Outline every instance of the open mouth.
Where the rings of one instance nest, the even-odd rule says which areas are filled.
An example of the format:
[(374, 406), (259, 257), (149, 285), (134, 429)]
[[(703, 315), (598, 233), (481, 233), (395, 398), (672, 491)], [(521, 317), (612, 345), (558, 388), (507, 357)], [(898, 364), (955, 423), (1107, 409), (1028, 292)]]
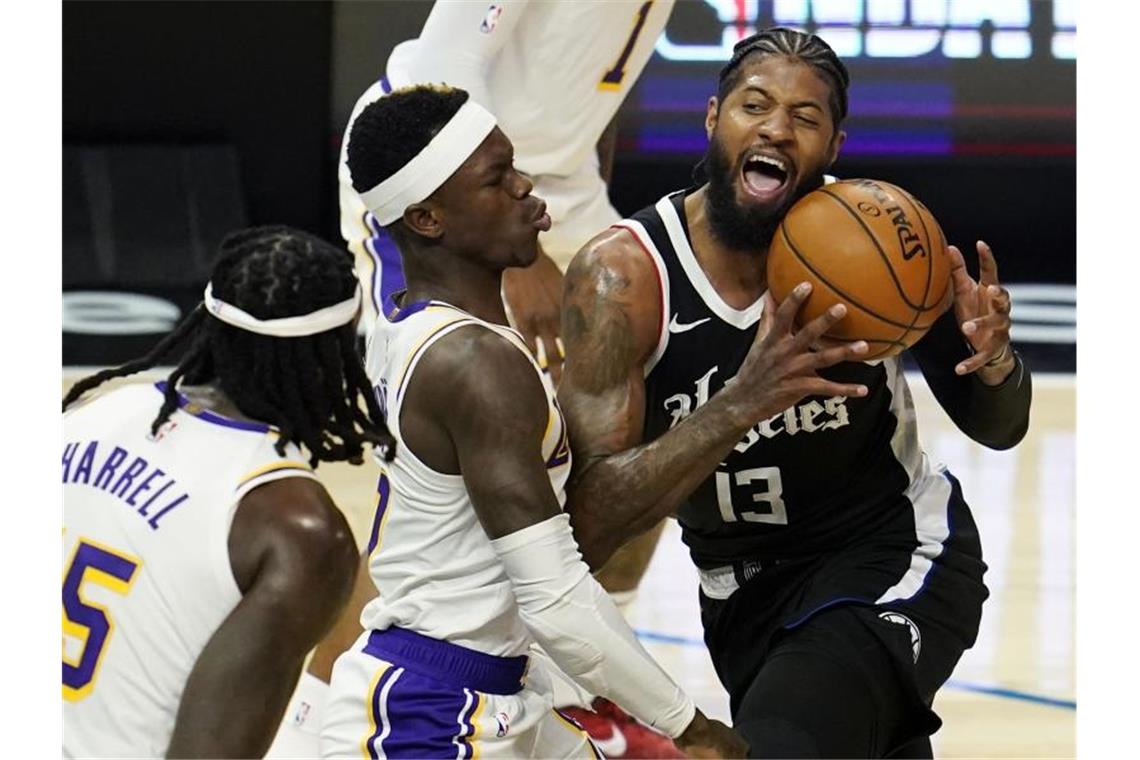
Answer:
[(786, 186), (790, 175), (788, 166), (784, 160), (772, 156), (762, 155), (752, 155), (745, 160), (742, 169), (743, 184), (746, 191), (751, 195), (759, 200), (766, 201), (771, 200), (781, 193)]

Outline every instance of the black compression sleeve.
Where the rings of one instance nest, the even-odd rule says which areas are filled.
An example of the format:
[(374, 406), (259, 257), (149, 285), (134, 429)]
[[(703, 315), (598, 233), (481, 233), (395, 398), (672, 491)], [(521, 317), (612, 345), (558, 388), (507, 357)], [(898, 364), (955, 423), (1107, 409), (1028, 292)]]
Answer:
[(1020, 356), (1014, 353), (1016, 366), (1008, 378), (997, 386), (987, 386), (974, 375), (958, 376), (954, 371), (956, 365), (971, 355), (971, 348), (959, 332), (957, 321), (951, 308), (938, 319), (926, 336), (911, 348), (911, 352), (938, 401), (958, 427), (973, 440), (993, 449), (1008, 449), (1020, 442), (1028, 429), (1030, 404), (1032, 393), (1031, 375)]

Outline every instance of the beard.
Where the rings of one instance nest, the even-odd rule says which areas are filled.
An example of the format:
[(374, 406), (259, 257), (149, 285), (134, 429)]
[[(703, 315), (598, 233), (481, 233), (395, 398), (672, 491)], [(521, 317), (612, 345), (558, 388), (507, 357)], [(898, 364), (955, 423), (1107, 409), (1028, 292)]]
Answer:
[(789, 198), (774, 209), (742, 206), (736, 200), (736, 180), (740, 167), (734, 166), (723, 146), (714, 134), (709, 143), (703, 162), (708, 180), (706, 208), (712, 233), (723, 245), (735, 250), (763, 252), (767, 250), (784, 216), (794, 203), (808, 193), (823, 185), (823, 168), (805, 177)]

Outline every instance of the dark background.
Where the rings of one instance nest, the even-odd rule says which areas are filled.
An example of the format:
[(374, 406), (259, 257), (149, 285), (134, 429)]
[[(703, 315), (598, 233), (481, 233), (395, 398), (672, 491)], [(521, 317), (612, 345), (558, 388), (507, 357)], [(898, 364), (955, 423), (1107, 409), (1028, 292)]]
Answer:
[[(286, 223), (338, 240), (335, 173), (338, 144), (353, 101), (380, 73), (392, 45), (417, 33), (431, 2), (68, 2), (63, 4), (64, 290), (120, 290), (158, 295), (185, 309), (195, 303), (208, 274), (213, 248), (227, 230), (247, 224)], [(1032, 2), (1034, 55), (1026, 60), (949, 60), (936, 53), (916, 59), (848, 59), (854, 83), (930, 80), (952, 93), (951, 112), (919, 118), (860, 111), (855, 100), (847, 129), (854, 143), (859, 134), (899, 134), (901, 150), (853, 150), (834, 167), (840, 177), (879, 177), (909, 189), (934, 211), (950, 239), (965, 248), (983, 236), (998, 254), (1003, 282), (1075, 284), (1076, 234), (1075, 61), (1058, 61), (1047, 54), (1053, 4)], [(717, 64), (678, 64), (655, 55), (625, 107), (611, 195), (620, 212), (631, 212), (689, 181), (694, 149), (650, 150), (645, 136), (664, 125), (696, 146), (702, 133), (703, 99), (714, 92)], [(153, 342), (154, 336), (134, 336), (126, 346), (109, 351), (87, 335), (64, 334), (64, 363), (94, 364), (120, 360)], [(718, 31), (716, 16), (705, 3), (680, 0), (666, 33), (674, 40)], [(932, 132), (949, 135), (949, 150), (907, 153), (906, 136)], [(670, 91), (670, 76), (694, 106), (662, 115), (652, 99)], [(762, 0), (759, 14), (771, 13), (771, 3)]]

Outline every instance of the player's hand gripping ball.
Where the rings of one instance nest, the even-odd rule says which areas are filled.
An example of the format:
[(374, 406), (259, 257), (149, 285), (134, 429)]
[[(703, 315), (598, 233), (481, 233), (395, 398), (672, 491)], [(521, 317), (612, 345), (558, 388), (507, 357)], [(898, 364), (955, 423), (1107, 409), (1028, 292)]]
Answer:
[(885, 358), (897, 354), (919, 340), (952, 302), (953, 292), (950, 282), (950, 262), (942, 229), (928, 209), (906, 191), (888, 183), (866, 179), (852, 179), (830, 183), (806, 195), (793, 206), (782, 221), (768, 250), (767, 283), (774, 298), (779, 304), (800, 281), (812, 282), (813, 291), (797, 315), (797, 327), (808, 323), (836, 303), (845, 303), (848, 314), (826, 336), (841, 341), (865, 340), (869, 345), (865, 359)]

